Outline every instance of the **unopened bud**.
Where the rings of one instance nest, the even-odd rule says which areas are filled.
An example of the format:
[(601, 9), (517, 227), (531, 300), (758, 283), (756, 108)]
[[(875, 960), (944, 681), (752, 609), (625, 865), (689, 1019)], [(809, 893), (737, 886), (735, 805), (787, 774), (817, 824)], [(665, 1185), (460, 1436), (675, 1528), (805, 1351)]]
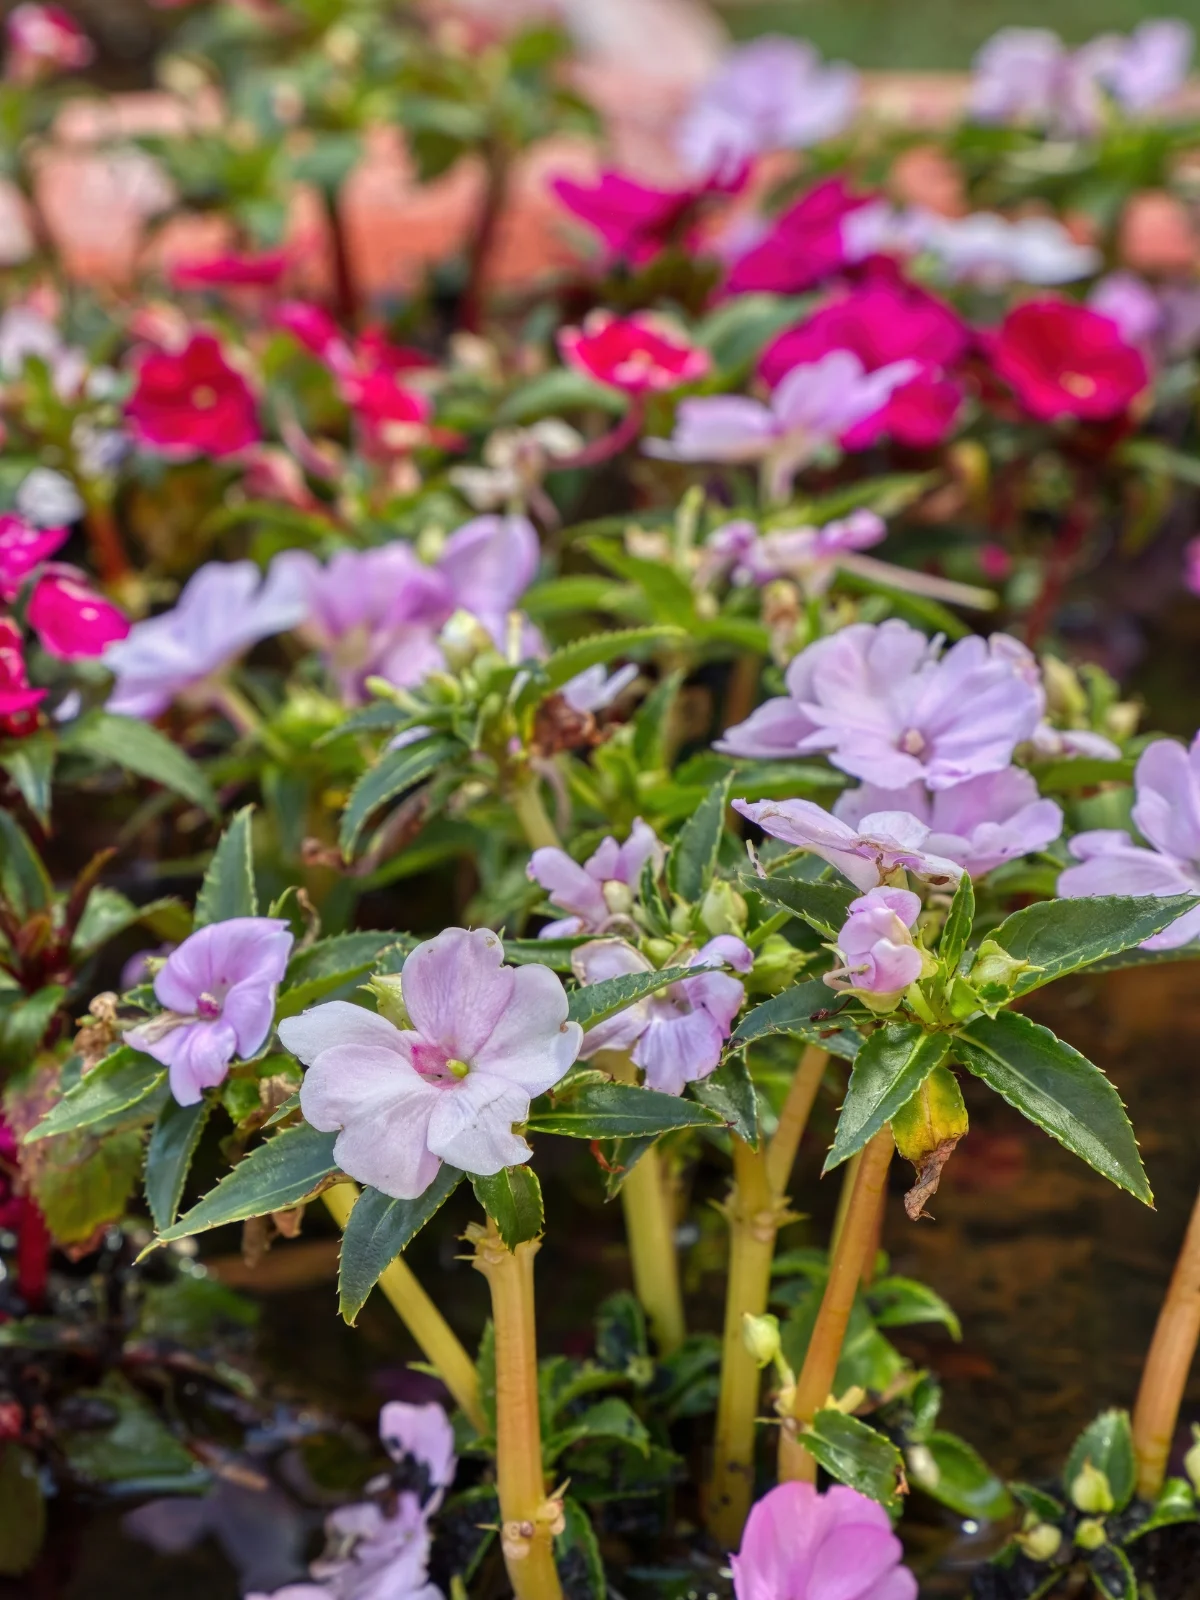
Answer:
[(1103, 1471), (1095, 1467), (1089, 1460), (1085, 1462), (1069, 1487), (1071, 1500), (1078, 1510), (1087, 1514), (1107, 1513), (1113, 1510), (1115, 1504), (1109, 1479)]
[(340, 22), (329, 29), (323, 40), (323, 50), (327, 58), (336, 65), (342, 67), (350, 67), (358, 60), (362, 47), (362, 38), (356, 29)]
[(676, 947), (672, 941), (662, 938), (652, 938), (646, 940), (643, 945), (644, 952), (650, 961), (659, 968), (672, 964), (672, 960)]
[(1077, 1546), (1086, 1551), (1097, 1550), (1107, 1543), (1107, 1532), (1102, 1519), (1090, 1517), (1080, 1521), (1075, 1530), (1074, 1539)]
[(1032, 1561), (1047, 1561), (1053, 1558), (1061, 1548), (1063, 1537), (1061, 1530), (1051, 1524), (1035, 1521), (1031, 1526), (1015, 1535), (1016, 1541)]
[(775, 995), (791, 985), (807, 958), (804, 952), (797, 949), (781, 934), (773, 934), (766, 939), (756, 952), (752, 970), (746, 979), (747, 987), (753, 992)]
[(967, 1111), (957, 1079), (946, 1067), (935, 1067), (921, 1086), (893, 1117), (892, 1128), (897, 1151), (917, 1168), (932, 1154), (947, 1143), (956, 1142), (967, 1134), (969, 1124)]
[(1002, 991), (1008, 994), (1012, 991), (1019, 976), (1025, 972), (1039, 970), (1030, 962), (1014, 957), (993, 939), (985, 939), (980, 946), (969, 974), (969, 980), (976, 989), (987, 994)]
[(1048, 709), (1052, 717), (1072, 723), (1083, 720), (1088, 712), (1087, 695), (1076, 671), (1067, 663), (1056, 657), (1048, 655), (1042, 658), (1041, 664)]
[(632, 909), (634, 901), (633, 893), (627, 884), (615, 879), (605, 881), (602, 887), (602, 895), (608, 910), (612, 915), (628, 915)]
[(769, 1313), (757, 1316), (744, 1312), (742, 1320), (742, 1333), (745, 1346), (760, 1368), (771, 1364), (781, 1352), (779, 1318)]
[(740, 935), (744, 931), (747, 914), (746, 900), (727, 881), (717, 880), (711, 884), (701, 904), (700, 915), (703, 926), (711, 935), (732, 934)]
[(442, 629), (438, 642), (448, 665), (454, 670), (462, 670), (471, 664), (481, 653), (494, 648), (492, 638), (477, 617), (460, 607), (450, 618)]
[(377, 975), (365, 986), (375, 998), (378, 1014), (401, 1030), (411, 1030), (412, 1023), (405, 1006), (402, 993), (402, 975)]
[(1104, 720), (1105, 731), (1115, 740), (1122, 741), (1129, 738), (1135, 733), (1141, 718), (1142, 707), (1138, 701), (1125, 701), (1116, 703), (1107, 710)]

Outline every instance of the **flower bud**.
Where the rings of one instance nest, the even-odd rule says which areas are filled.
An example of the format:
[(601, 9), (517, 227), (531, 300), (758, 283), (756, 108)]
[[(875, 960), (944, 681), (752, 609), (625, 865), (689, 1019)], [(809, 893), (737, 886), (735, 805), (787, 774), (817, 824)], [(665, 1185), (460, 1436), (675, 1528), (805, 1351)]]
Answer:
[(644, 941), (642, 948), (647, 957), (659, 969), (672, 964), (677, 947), (672, 941), (664, 938), (651, 938)]
[(402, 974), (389, 975), (377, 975), (365, 986), (375, 998), (378, 1014), (401, 1030), (411, 1030), (412, 1024), (403, 1001), (402, 988)]
[(1086, 718), (1088, 711), (1087, 695), (1076, 671), (1069, 664), (1056, 657), (1047, 655), (1042, 658), (1041, 664), (1048, 710), (1053, 718), (1073, 724)]
[(1039, 970), (1030, 962), (1013, 957), (994, 940), (986, 938), (980, 946), (969, 974), (969, 981), (986, 998), (1010, 994), (1015, 986), (1016, 980), (1023, 972)]
[(629, 915), (634, 903), (633, 893), (628, 885), (616, 879), (605, 881), (602, 887), (602, 895), (608, 911), (613, 915)]
[(1084, 1518), (1076, 1527), (1074, 1538), (1077, 1546), (1086, 1551), (1095, 1551), (1107, 1543), (1107, 1533), (1103, 1520), (1098, 1518)]
[(729, 934), (740, 935), (745, 927), (747, 908), (744, 898), (726, 880), (714, 880), (701, 903), (700, 916), (704, 928), (712, 935)]
[(1048, 1561), (1056, 1555), (1061, 1547), (1063, 1539), (1062, 1531), (1051, 1524), (1034, 1521), (1031, 1526), (1015, 1535), (1016, 1541), (1031, 1560), (1038, 1561)]
[(445, 659), (452, 670), (461, 671), (470, 665), (479, 655), (494, 648), (492, 638), (478, 618), (468, 611), (460, 608), (452, 615), (443, 628), (438, 641)]
[(752, 992), (775, 995), (791, 985), (807, 958), (805, 953), (797, 949), (781, 934), (773, 934), (768, 937), (755, 953), (754, 965), (746, 980), (747, 988)]
[(744, 1312), (742, 1320), (743, 1343), (761, 1369), (774, 1361), (781, 1351), (780, 1330), (778, 1318), (772, 1314), (754, 1315)]
[(893, 1117), (892, 1128), (898, 1153), (919, 1168), (928, 1157), (945, 1144), (956, 1142), (967, 1134), (969, 1125), (967, 1111), (957, 1079), (947, 1068), (940, 1066), (932, 1071), (921, 1086)]
[(1106, 1474), (1092, 1464), (1090, 1460), (1086, 1460), (1069, 1487), (1070, 1497), (1077, 1509), (1087, 1514), (1106, 1513), (1114, 1510), (1114, 1501), (1110, 1484)]

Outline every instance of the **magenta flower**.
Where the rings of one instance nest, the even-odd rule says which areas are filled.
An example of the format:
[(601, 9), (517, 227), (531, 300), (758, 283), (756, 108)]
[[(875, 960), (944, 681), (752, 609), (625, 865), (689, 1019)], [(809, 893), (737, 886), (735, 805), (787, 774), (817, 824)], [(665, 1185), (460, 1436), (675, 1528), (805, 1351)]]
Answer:
[(1003, 863), (1045, 848), (1062, 833), (1063, 815), (1058, 803), (1040, 797), (1034, 777), (1022, 768), (1007, 767), (931, 793), (919, 782), (896, 792), (867, 783), (840, 796), (834, 806), (835, 816), (852, 828), (869, 831), (875, 812), (905, 811), (927, 831), (922, 847), (974, 877), (982, 876)]
[(607, 837), (582, 867), (560, 848), (544, 847), (533, 852), (526, 874), (546, 891), (555, 905), (570, 915), (543, 928), (538, 937), (549, 938), (603, 932), (615, 918), (627, 919), (633, 904), (644, 865), (650, 859), (660, 869), (665, 851), (652, 829), (638, 817), (633, 823), (628, 839), (620, 846), (612, 836)]
[(669, 390), (704, 376), (710, 367), (709, 353), (689, 340), (685, 331), (670, 320), (645, 312), (622, 317), (600, 309), (590, 312), (581, 328), (569, 327), (559, 329), (558, 344), (565, 363), (597, 381), (631, 395)]
[(727, 295), (754, 292), (798, 293), (815, 286), (842, 268), (848, 260), (844, 230), (849, 218), (871, 203), (871, 197), (853, 193), (841, 178), (821, 181), (763, 228), (756, 230), (741, 247), (731, 265), (723, 290)]
[(16, 738), (31, 734), (37, 726), (37, 709), (46, 696), (47, 690), (30, 687), (23, 650), (23, 640), (19, 627), (11, 618), (0, 616), (0, 735)]
[[(905, 871), (938, 888), (958, 881), (963, 867), (936, 851), (938, 847), (930, 842), (930, 827), (903, 806), (903, 797), (884, 796), (882, 804), (857, 817), (832, 815), (811, 801), (797, 800), (751, 802), (733, 799), (733, 808), (772, 836), (812, 853), (834, 866), (861, 891), (877, 887), (898, 871)], [(895, 798), (894, 807), (885, 803)]]
[(189, 693), (202, 698), (198, 687), (258, 641), (297, 625), (306, 615), (306, 604), (287, 566), (278, 557), (264, 578), (253, 561), (211, 562), (194, 572), (171, 610), (133, 625), (127, 637), (109, 646), (101, 659), (117, 679), (107, 705), (112, 712), (143, 718), (154, 718), (177, 696)]
[(884, 1507), (855, 1490), (837, 1484), (820, 1494), (811, 1483), (785, 1482), (766, 1494), (751, 1510), (738, 1554), (731, 1559), (736, 1600), (917, 1600), (917, 1581), (901, 1563), (903, 1552)]
[(916, 946), (910, 932), (921, 912), (921, 898), (907, 889), (876, 887), (849, 904), (847, 918), (835, 941), (842, 964), (824, 975), (824, 981), (832, 989), (870, 995), (881, 1001), (898, 999), (899, 995), (924, 973), (927, 958)]
[(194, 332), (180, 349), (150, 348), (138, 352), (133, 359), (134, 387), (124, 412), (133, 434), (144, 444), (175, 460), (206, 456), (221, 459), (237, 454), (262, 438), (256, 397), (245, 376), (230, 363), (217, 338), (209, 332)]
[(36, 568), (51, 557), (69, 538), (70, 530), (64, 527), (36, 528), (16, 514), (0, 515), (0, 600), (10, 602), (15, 599), (23, 584)]
[(90, 588), (81, 573), (73, 567), (55, 565), (44, 570), (35, 583), (26, 612), (28, 622), (49, 654), (63, 660), (72, 661), (99, 657), (111, 645), (127, 637), (131, 628), (129, 620), (117, 607)]
[(8, 15), (5, 27), (8, 52), (5, 64), (5, 75), (9, 80), (24, 84), (34, 84), (46, 77), (87, 67), (94, 58), (94, 45), (65, 7), (23, 0)]
[[(683, 964), (698, 969), (696, 977), (688, 977), (600, 1022), (585, 1035), (581, 1055), (585, 1060), (603, 1050), (629, 1051), (633, 1062), (644, 1070), (646, 1086), (661, 1092), (680, 1096), (686, 1084), (709, 1076), (716, 1068), (744, 997), (744, 985), (717, 967), (730, 966), (745, 974), (753, 963), (753, 955), (743, 941), (729, 934), (712, 939)], [(622, 940), (602, 939), (579, 948), (571, 958), (577, 979), (585, 985), (627, 974), (654, 970), (642, 954)]]
[(904, 360), (867, 373), (859, 357), (847, 350), (834, 350), (812, 364), (794, 367), (776, 388), (768, 404), (743, 396), (712, 396), (683, 400), (678, 407), (675, 433), (670, 440), (650, 439), (643, 444), (646, 453), (662, 459), (692, 462), (762, 463), (766, 495), (775, 501), (787, 498), (795, 473), (838, 442), (859, 424), (883, 410), (895, 390), (908, 382), (919, 370), (915, 362)]
[(527, 1119), (531, 1099), (561, 1081), (579, 1054), (582, 1030), (567, 1018), (567, 998), (560, 979), (543, 966), (504, 967), (502, 942), (491, 931), (450, 928), (415, 949), (403, 965), (403, 1002), (413, 1027), (401, 1030), (382, 1017), (346, 1002), (329, 1002), (279, 1024), (280, 1039), (308, 1068), (301, 1089), (301, 1107), (309, 1123), (324, 1131), (339, 1131), (333, 1155), (347, 1174), (396, 1198), (416, 1198), (433, 1182), (443, 1159), (470, 1173), (489, 1175), (529, 1159), (530, 1147), (512, 1128)]
[(391, 1460), (400, 1463), (409, 1457), (426, 1471), (430, 1493), (446, 1489), (453, 1483), (457, 1466), (454, 1431), (445, 1410), (438, 1403), (413, 1404), (397, 1401), (384, 1404), (379, 1419), (380, 1438)]
[(851, 123), (858, 104), (858, 74), (844, 63), (825, 66), (813, 46), (793, 38), (766, 36), (732, 52), (696, 98), (677, 130), (677, 145), (687, 169), (698, 176), (737, 174), (758, 155), (773, 151), (805, 148), (838, 135)]
[(932, 640), (902, 621), (892, 619), (880, 624), (857, 623), (809, 646), (792, 661), (786, 675), (788, 697), (768, 702), (743, 723), (728, 730), (716, 748), (728, 754), (753, 757), (825, 751), (835, 766), (866, 781), (895, 790), (917, 781), (937, 791), (1010, 765), (1015, 746), (1031, 736), (1040, 719), (1043, 701), (1040, 687), (1027, 671), (1026, 653), (1018, 654), (1004, 635), (963, 638), (943, 654), (941, 640)]
[(167, 1066), (172, 1095), (180, 1105), (197, 1104), (206, 1089), (223, 1083), (233, 1059), (252, 1057), (266, 1041), (272, 1025), (277, 987), (284, 975), (294, 940), (286, 922), (274, 918), (242, 917), (208, 925), (189, 936), (167, 958), (154, 980), (154, 993), (165, 1012), (124, 1033), (125, 1042)]
[(305, 632), (325, 656), (343, 697), (350, 704), (362, 700), (364, 679), (373, 674), (409, 688), (446, 663), (438, 641), (441, 630), (457, 610), (476, 616), (498, 649), (504, 648), (508, 616), (535, 574), (540, 552), (535, 528), (524, 516), (485, 515), (467, 522), (447, 539), (432, 566), (424, 563), (410, 545), (398, 540), (375, 549), (339, 551), (324, 567), (309, 552), (289, 551), (276, 558), (271, 571), (285, 575), (302, 597), (307, 613)]
[(600, 237), (610, 258), (641, 266), (660, 252), (667, 244), (676, 242), (703, 197), (714, 187), (710, 184), (672, 189), (653, 188), (613, 170), (604, 170), (592, 185), (558, 177), (550, 185), (559, 202)]
[[(1080, 864), (1066, 869), (1058, 880), (1058, 895), (1069, 898), (1103, 895), (1163, 896), (1200, 893), (1200, 734), (1187, 750), (1175, 740), (1156, 740), (1140, 756), (1134, 775), (1136, 800), (1131, 812), (1133, 824), (1149, 846), (1138, 845), (1125, 830), (1095, 830), (1077, 834), (1070, 842), (1070, 852)], [(1184, 914), (1164, 930), (1145, 941), (1144, 948), (1151, 950), (1173, 949), (1200, 936), (1199, 908)]]

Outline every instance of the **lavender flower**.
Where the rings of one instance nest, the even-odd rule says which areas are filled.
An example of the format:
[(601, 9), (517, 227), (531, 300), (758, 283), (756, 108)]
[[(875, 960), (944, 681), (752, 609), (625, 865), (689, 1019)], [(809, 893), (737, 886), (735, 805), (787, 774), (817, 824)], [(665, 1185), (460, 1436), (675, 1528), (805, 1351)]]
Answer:
[(264, 579), (254, 562), (209, 563), (199, 568), (182, 590), (173, 610), (135, 624), (127, 637), (108, 647), (100, 660), (117, 678), (107, 705), (110, 711), (141, 718), (157, 717), (177, 696), (191, 694), (199, 699), (198, 687), (256, 642), (294, 626), (305, 616), (306, 604), (289, 569), (277, 558)]
[(895, 790), (918, 780), (936, 791), (1009, 765), (1016, 745), (1033, 734), (1045, 701), (1022, 646), (1003, 635), (961, 639), (943, 654), (941, 639), (930, 640), (906, 623), (893, 619), (880, 624), (857, 623), (804, 649), (790, 664), (786, 677), (788, 695), (760, 707), (746, 722), (729, 729), (715, 748), (731, 755), (754, 757), (826, 751), (833, 765), (864, 780)]
[(561, 687), (561, 696), (572, 709), (579, 713), (593, 713), (610, 707), (639, 676), (639, 668), (632, 663), (609, 674), (603, 665), (597, 665), (584, 670)]
[(1087, 298), (1092, 309), (1115, 322), (1126, 342), (1138, 346), (1147, 346), (1162, 327), (1163, 313), (1156, 292), (1142, 279), (1131, 272), (1114, 272), (1097, 281)]
[(511, 1128), (527, 1118), (531, 1098), (548, 1090), (566, 1074), (578, 1055), (583, 1033), (567, 1018), (567, 999), (559, 978), (543, 966), (504, 967), (502, 942), (490, 931), (450, 928), (416, 948), (404, 963), (402, 993), (411, 1028), (401, 1030), (381, 1016), (340, 1000), (318, 1006), (280, 1024), (279, 1038), (308, 1068), (301, 1089), (301, 1109), (313, 1127), (339, 1133), (333, 1156), (347, 1174), (396, 1198), (416, 1198), (433, 1182), (443, 1159), (472, 1174), (491, 1175), (528, 1159), (531, 1149)]
[(867, 783), (840, 796), (833, 807), (836, 818), (863, 833), (878, 823), (877, 812), (904, 811), (926, 831), (921, 847), (975, 877), (982, 876), (1001, 864), (1046, 847), (1060, 836), (1063, 824), (1062, 810), (1054, 801), (1040, 797), (1035, 779), (1023, 769), (1012, 767), (981, 775), (951, 788), (931, 792), (918, 782), (895, 792)]
[(440, 1492), (453, 1484), (457, 1466), (454, 1431), (443, 1407), (436, 1403), (414, 1404), (396, 1401), (385, 1404), (381, 1410), (379, 1420), (380, 1439), (392, 1460), (400, 1464), (408, 1457), (424, 1469), (432, 1493), (426, 1504), (427, 1515), (440, 1501)]
[(883, 409), (894, 390), (912, 379), (919, 371), (917, 363), (902, 359), (867, 373), (860, 358), (848, 350), (833, 350), (814, 363), (796, 366), (782, 379), (767, 403), (743, 396), (711, 396), (683, 400), (678, 407), (675, 433), (669, 440), (649, 439), (643, 444), (646, 453), (661, 459), (684, 461), (759, 462), (762, 466), (765, 494), (774, 501), (787, 498), (795, 474), (859, 423)]
[[(1139, 758), (1134, 776), (1136, 800), (1131, 813), (1133, 823), (1150, 847), (1137, 844), (1126, 830), (1095, 830), (1077, 834), (1070, 842), (1070, 852), (1080, 864), (1066, 869), (1058, 880), (1058, 895), (1068, 898), (1108, 895), (1166, 896), (1180, 894), (1200, 894), (1200, 734), (1187, 750), (1175, 740), (1158, 740), (1149, 745)], [(1200, 907), (1183, 915), (1163, 931), (1146, 940), (1143, 947), (1149, 950), (1173, 949), (1200, 936)]]
[(171, 1093), (180, 1105), (198, 1104), (205, 1090), (221, 1084), (234, 1057), (249, 1058), (261, 1048), (271, 1029), (277, 987), (285, 972), (294, 939), (285, 921), (247, 916), (212, 924), (197, 931), (171, 952), (154, 979), (154, 992), (165, 1013), (124, 1033), (125, 1042), (167, 1066)]
[(327, 1553), (311, 1565), (312, 1576), (321, 1580), (329, 1600), (441, 1600), (441, 1591), (428, 1581), (428, 1565), (431, 1541), (425, 1513), (415, 1494), (401, 1493), (386, 1507), (369, 1501), (338, 1508), (326, 1518)]
[(607, 837), (582, 867), (560, 848), (544, 847), (533, 852), (526, 875), (545, 890), (555, 905), (568, 912), (568, 917), (545, 926), (538, 937), (552, 938), (604, 931), (617, 917), (627, 921), (646, 860), (653, 860), (656, 872), (661, 866), (665, 851), (651, 828), (639, 818), (634, 819), (628, 839), (620, 846), (612, 836)]
[(937, 845), (929, 845), (930, 828), (902, 803), (908, 796), (884, 795), (881, 804), (854, 818), (831, 815), (813, 802), (797, 800), (751, 802), (734, 799), (733, 808), (772, 836), (817, 855), (835, 867), (860, 890), (868, 890), (888, 881), (894, 874), (906, 872), (938, 888), (958, 881), (963, 867), (937, 852)]
[(921, 899), (911, 891), (897, 888), (875, 887), (849, 905), (847, 919), (836, 940), (842, 964), (825, 974), (824, 981), (831, 988), (871, 997), (877, 1003), (895, 1002), (907, 987), (925, 973), (929, 958), (915, 944), (910, 933), (921, 911)]
[[(585, 1060), (602, 1051), (627, 1051), (644, 1073), (648, 1088), (679, 1096), (687, 1083), (705, 1078), (715, 1070), (745, 994), (740, 981), (715, 968), (725, 965), (745, 974), (753, 964), (753, 955), (741, 939), (724, 933), (709, 941), (684, 964), (697, 970), (697, 975), (680, 981), (596, 1025), (586, 1033), (580, 1054)], [(571, 960), (577, 979), (585, 985), (627, 974), (653, 970), (648, 960), (622, 940), (598, 940), (576, 950)]]
[(886, 537), (886, 524), (873, 512), (861, 510), (822, 526), (772, 530), (760, 535), (753, 523), (741, 521), (726, 524), (712, 533), (701, 555), (701, 564), (708, 583), (729, 568), (734, 586), (761, 585), (786, 577), (798, 583), (806, 595), (818, 596), (826, 591), (842, 559), (878, 544)]
[(1051, 29), (1006, 27), (988, 39), (975, 56), (969, 103), (971, 114), (980, 121), (989, 123), (1046, 122), (1053, 117), (1063, 78), (1067, 55), (1063, 42)]
[(701, 91), (678, 127), (677, 146), (688, 172), (698, 177), (734, 178), (755, 156), (777, 150), (805, 148), (842, 133), (854, 117), (858, 98), (858, 74), (844, 62), (825, 66), (813, 46), (791, 38), (767, 35), (732, 53)]

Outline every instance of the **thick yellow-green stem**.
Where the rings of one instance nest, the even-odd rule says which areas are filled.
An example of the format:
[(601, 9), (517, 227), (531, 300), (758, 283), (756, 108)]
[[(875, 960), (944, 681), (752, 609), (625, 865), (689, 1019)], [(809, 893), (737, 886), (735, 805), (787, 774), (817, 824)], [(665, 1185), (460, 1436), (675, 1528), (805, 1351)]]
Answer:
[[(474, 1428), (482, 1435), (488, 1430), (481, 1403), (476, 1369), (467, 1352), (402, 1257), (397, 1256), (384, 1271), (379, 1280), (379, 1286)], [(340, 1228), (344, 1230), (359, 1193), (357, 1186), (347, 1180), (323, 1192), (322, 1198)]]
[(725, 1549), (738, 1545), (753, 1496), (755, 1434), (761, 1387), (760, 1367), (744, 1341), (745, 1317), (760, 1316), (767, 1310), (772, 1262), (778, 1229), (787, 1218), (786, 1190), (797, 1152), (828, 1058), (817, 1046), (806, 1050), (790, 1086), (774, 1136), (766, 1147), (755, 1151), (737, 1137), (733, 1139), (734, 1184), (725, 1209), (730, 1229), (730, 1248), (721, 1372), (712, 1477), (707, 1508), (708, 1530)]
[(559, 837), (543, 802), (537, 776), (530, 775), (512, 788), (510, 798), (514, 812), (531, 849), (547, 847), (561, 848)]
[(472, 1223), (466, 1234), (475, 1247), (474, 1265), (487, 1279), (491, 1295), (495, 1341), (496, 1396), (497, 1482), (502, 1524), (502, 1547), (508, 1574), (516, 1600), (561, 1600), (562, 1593), (553, 1554), (553, 1537), (563, 1526), (562, 1502), (547, 1498), (540, 1433), (533, 1263), (540, 1243), (528, 1240), (509, 1251), (489, 1217), (487, 1228)]
[(868, 1253), (875, 1245), (877, 1216), (885, 1198), (887, 1174), (895, 1144), (888, 1124), (866, 1146), (851, 1193), (840, 1235), (831, 1253), (829, 1276), (802, 1369), (798, 1377), (790, 1414), (782, 1419), (779, 1455), (779, 1480), (815, 1481), (817, 1462), (801, 1443), (799, 1432), (824, 1404), (833, 1386), (847, 1326)]
[(1138, 1493), (1152, 1500), (1162, 1487), (1182, 1400), (1200, 1336), (1200, 1199), (1198, 1195), (1149, 1348), (1132, 1417), (1133, 1437), (1138, 1466)]

